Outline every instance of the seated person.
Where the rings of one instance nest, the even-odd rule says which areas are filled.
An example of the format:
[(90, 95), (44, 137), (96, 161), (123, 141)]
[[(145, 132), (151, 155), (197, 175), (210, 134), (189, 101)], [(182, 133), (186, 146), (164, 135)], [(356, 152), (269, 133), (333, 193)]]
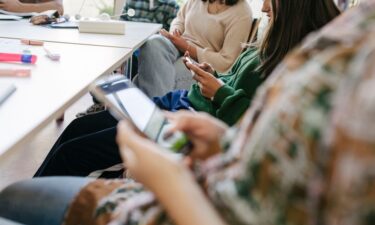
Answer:
[(250, 33), (252, 18), (252, 13), (249, 5), (246, 0), (187, 0), (178, 12), (177, 16), (172, 22), (169, 33), (165, 30), (161, 31), (162, 36), (159, 34), (151, 36), (145, 44), (140, 49), (138, 72), (138, 76), (134, 79), (134, 83), (150, 97), (161, 96), (172, 90), (179, 89), (188, 89), (193, 82), (190, 73), (183, 63), (181, 58), (187, 50), (193, 58), (200, 63), (207, 62), (213, 65), (219, 72), (224, 73), (228, 71), (241, 52), (241, 44), (246, 42)]
[[(306, 5), (293, 5), (281, 11), (274, 10), (270, 0), (265, 0), (263, 10), (271, 18), (270, 28), (259, 48), (251, 47), (240, 56), (228, 74), (222, 74), (214, 72), (207, 62), (197, 66), (186, 64), (196, 73), (195, 78), (199, 83), (192, 86), (191, 91), (174, 91), (162, 97), (154, 98), (154, 102), (162, 109), (173, 111), (192, 108), (197, 111), (206, 112), (220, 119), (229, 125), (233, 125), (243, 114), (249, 106), (257, 88), (283, 58), (288, 51), (295, 46), (310, 32), (318, 29), (340, 14), (332, 0), (304, 0)], [(115, 139), (117, 121), (107, 112), (105, 111), (76, 119), (68, 126), (52, 148), (35, 176), (71, 175), (78, 176), (87, 176), (93, 171), (106, 169), (120, 163), (121, 160)], [(301, 13), (308, 13), (312, 16), (300, 17)], [(118, 173), (111, 173), (111, 176), (118, 176)], [(296, 24), (303, 24), (299, 28)], [(312, 11), (310, 5), (314, 6)]]
[(41, 12), (49, 10), (57, 10), (62, 16), (63, 12), (63, 0), (0, 0), (0, 9), (3, 10), (11, 12), (17, 12), (21, 13), (32, 12)]
[[(368, 0), (360, 7), (350, 12), (307, 40), (301, 49), (294, 51), (274, 73), (257, 94), (253, 104), (239, 126), (229, 129), (221, 122), (205, 114), (180, 112), (170, 116), (175, 125), (174, 130), (181, 130), (188, 134), (195, 147), (186, 162), (177, 161), (153, 142), (141, 136), (125, 123), (119, 124), (117, 138), (125, 164), (135, 180), (95, 180), (84, 178), (63, 177), (39, 178), (21, 182), (10, 186), (0, 193), (0, 216), (29, 224), (50, 225), (152, 224), (205, 225), (304, 225), (308, 224), (317, 225), (327, 224), (344, 225), (373, 225), (375, 212), (374, 180), (375, 162), (375, 90), (374, 62), (375, 58), (375, 0)], [(304, 2), (302, 0), (273, 0), (280, 4)], [(199, 163), (201, 165), (189, 168), (186, 164)], [(226, 146), (224, 151), (220, 146), (220, 141)]]
[(139, 22), (154, 23), (159, 23), (163, 25), (163, 29), (169, 30), (171, 23), (176, 16), (179, 8), (179, 6), (176, 0), (162, 0), (164, 1), (156, 0), (127, 0), (125, 4), (123, 9), (123, 13), (127, 13), (129, 9), (135, 9), (135, 15), (131, 17), (127, 15), (122, 15), (120, 19), (127, 21)]

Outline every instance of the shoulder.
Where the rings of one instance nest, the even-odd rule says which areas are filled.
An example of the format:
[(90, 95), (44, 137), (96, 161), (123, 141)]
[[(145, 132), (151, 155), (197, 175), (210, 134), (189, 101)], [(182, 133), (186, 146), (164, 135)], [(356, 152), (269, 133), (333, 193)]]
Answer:
[(239, 12), (248, 14), (252, 12), (250, 5), (247, 0), (239, 0), (236, 4), (231, 7), (235, 7)]
[(252, 20), (253, 16), (251, 8), (247, 0), (239, 0), (238, 2), (229, 9), (228, 10), (228, 14), (227, 12), (226, 17), (232, 22), (230, 23), (235, 23), (239, 21), (246, 21), (250, 24)]

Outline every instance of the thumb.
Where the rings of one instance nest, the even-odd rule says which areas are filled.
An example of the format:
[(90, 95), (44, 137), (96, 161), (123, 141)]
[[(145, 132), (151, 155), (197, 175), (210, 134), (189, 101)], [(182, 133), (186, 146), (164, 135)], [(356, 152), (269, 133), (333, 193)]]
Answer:
[(133, 172), (134, 171), (136, 171), (137, 163), (137, 158), (133, 151), (130, 148), (126, 147), (125, 147), (120, 150), (121, 151), (121, 155), (124, 163), (124, 166)]
[(126, 147), (132, 149), (130, 150), (136, 154), (137, 154), (138, 150), (149, 141), (145, 138), (140, 136), (134, 129), (132, 124), (129, 122), (125, 120), (121, 121), (120, 121), (117, 127), (117, 137), (116, 137), (119, 148), (123, 148)]

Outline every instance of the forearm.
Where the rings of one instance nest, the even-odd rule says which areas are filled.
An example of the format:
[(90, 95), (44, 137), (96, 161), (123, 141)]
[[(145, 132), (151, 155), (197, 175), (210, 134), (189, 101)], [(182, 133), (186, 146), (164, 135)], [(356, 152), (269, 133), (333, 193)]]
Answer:
[[(191, 57), (195, 60), (198, 61), (197, 52), (197, 51), (196, 47), (190, 44), (188, 44), (186, 51), (188, 51), (190, 56)], [(198, 62), (201, 63), (203, 62)]]
[(161, 187), (157, 190), (155, 192), (159, 200), (166, 209), (170, 217), (179, 225), (203, 224), (208, 225), (225, 225), (225, 222), (220, 217), (206, 197), (199, 186), (196, 182), (191, 174), (188, 170), (181, 166), (174, 174), (175, 174), (172, 179), (168, 179), (168, 185)]
[(57, 10), (60, 14), (61, 16), (63, 13), (63, 6), (61, 1), (51, 1), (49, 2), (33, 4), (27, 3), (23, 3), (20, 8), (20, 12), (41, 12), (49, 10)]

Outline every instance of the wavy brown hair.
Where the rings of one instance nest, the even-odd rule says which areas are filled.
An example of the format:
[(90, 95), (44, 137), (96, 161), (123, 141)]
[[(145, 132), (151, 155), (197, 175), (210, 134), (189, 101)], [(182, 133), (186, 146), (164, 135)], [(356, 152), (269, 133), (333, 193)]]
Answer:
[(201, 1), (206, 2), (208, 1), (210, 3), (214, 3), (212, 2), (218, 1), (221, 3), (219, 4), (224, 4), (229, 6), (233, 6), (233, 5), (237, 4), (237, 2), (241, 1), (239, 0), (203, 0)]
[(282, 60), (288, 52), (298, 44), (307, 34), (320, 28), (340, 14), (340, 11), (332, 0), (271, 0), (272, 4), (272, 17), (267, 31), (259, 47), (261, 63), (259, 70), (267, 77)]

